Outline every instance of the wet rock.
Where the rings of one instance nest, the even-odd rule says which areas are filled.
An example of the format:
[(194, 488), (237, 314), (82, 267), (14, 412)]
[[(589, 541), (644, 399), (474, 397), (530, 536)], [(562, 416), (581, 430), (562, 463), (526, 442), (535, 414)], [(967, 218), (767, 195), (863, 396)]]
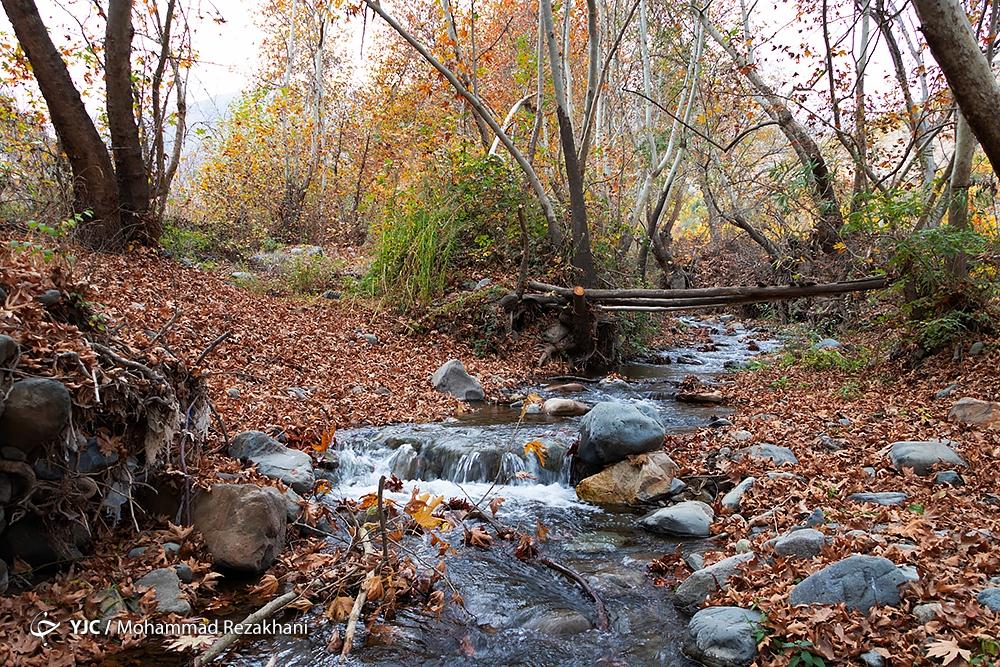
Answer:
[(680, 402), (699, 404), (720, 404), (725, 402), (725, 396), (719, 391), (702, 391), (680, 392), (675, 395), (675, 399)]
[(969, 397), (965, 397), (956, 402), (949, 411), (949, 419), (961, 424), (982, 426), (992, 429), (1000, 429), (1000, 402), (994, 402), (984, 401)]
[(174, 542), (164, 542), (161, 546), (165, 554), (169, 556), (175, 556), (179, 554), (180, 550), (180, 545)]
[(156, 609), (161, 613), (174, 613), (184, 615), (190, 614), (192, 610), (190, 604), (183, 596), (180, 590), (180, 582), (175, 570), (168, 568), (161, 568), (152, 571), (137, 581), (136, 585), (140, 587), (151, 588), (155, 591), (156, 603)]
[(732, 422), (728, 418), (713, 416), (707, 425), (711, 428), (722, 428), (732, 426)]
[(651, 532), (680, 537), (707, 537), (711, 535), (710, 528), (711, 524), (714, 519), (714, 512), (710, 506), (700, 501), (685, 501), (675, 505), (657, 510), (645, 516), (640, 519), (640, 526)]
[(743, 495), (752, 487), (756, 480), (753, 476), (747, 478), (723, 496), (721, 503), (723, 507), (731, 511), (738, 511), (740, 506)]
[(935, 484), (940, 485), (948, 485), (956, 487), (964, 485), (964, 480), (958, 472), (953, 470), (949, 470), (938, 472), (935, 476)]
[(948, 445), (953, 444), (948, 441), (901, 441), (892, 444), (888, 455), (896, 469), (912, 468), (917, 475), (928, 475), (934, 466), (940, 463), (962, 467), (966, 466), (966, 462)]
[(907, 574), (886, 558), (863, 555), (854, 555), (830, 565), (809, 576), (793, 588), (789, 600), (792, 605), (835, 604), (843, 603), (848, 609), (866, 612), (875, 605), (897, 606), (901, 600), (898, 587), (907, 581)]
[(977, 600), (978, 602), (992, 611), (996, 612), (1000, 612), (1000, 588), (986, 588), (977, 595)]
[(941, 603), (933, 602), (915, 606), (912, 613), (918, 622), (922, 625), (932, 621), (942, 609)]
[(601, 402), (594, 406), (580, 422), (580, 441), (577, 457), (587, 465), (605, 465), (618, 462), (630, 455), (644, 453), (661, 448), (663, 444), (664, 430), (661, 424), (644, 413), (633, 404), (613, 402)]
[(701, 570), (705, 567), (704, 558), (702, 554), (698, 553), (690, 553), (684, 555), (683, 558), (684, 563), (694, 572)]
[(575, 400), (563, 398), (549, 398), (544, 403), (542, 408), (545, 413), (552, 416), (580, 416), (585, 414), (590, 411), (590, 406)]
[(840, 342), (835, 339), (829, 338), (825, 338), (811, 345), (811, 350), (815, 351), (824, 350), (840, 350), (843, 346)]
[(762, 443), (735, 451), (733, 458), (736, 461), (741, 461), (744, 457), (749, 457), (762, 460), (769, 460), (777, 465), (794, 465), (798, 463), (798, 459), (789, 448), (768, 443)]
[(776, 555), (788, 557), (810, 558), (819, 554), (825, 545), (825, 535), (819, 531), (811, 528), (799, 530), (794, 530), (778, 538), (774, 543), (773, 548)]
[(677, 357), (676, 363), (686, 365), (704, 365), (704, 362), (698, 358), (692, 355), (687, 354), (683, 354)]
[(184, 583), (190, 583), (193, 581), (194, 575), (192, 568), (184, 563), (179, 563), (173, 568), (179, 580)]
[(305, 493), (312, 490), (315, 482), (315, 477), (310, 456), (304, 452), (286, 447), (260, 431), (246, 431), (234, 437), (229, 446), (228, 453), (235, 458), (253, 463), (261, 474), (281, 481), (299, 493)]
[(885, 506), (900, 505), (904, 503), (908, 498), (908, 494), (904, 492), (863, 492), (849, 495), (849, 500), (864, 503), (871, 503)]
[(578, 611), (567, 609), (556, 609), (539, 614), (532, 610), (530, 619), (525, 622), (521, 627), (549, 636), (569, 636), (590, 630), (593, 626), (590, 620)]
[(728, 580), (737, 572), (740, 565), (751, 561), (755, 558), (753, 552), (748, 552), (732, 556), (698, 570), (690, 575), (686, 580), (679, 585), (675, 592), (675, 600), (680, 609), (693, 610), (699, 606), (713, 593), (718, 590), (725, 590), (728, 585)]
[(583, 384), (577, 383), (565, 383), (561, 384), (551, 385), (545, 388), (548, 391), (554, 393), (560, 393), (564, 394), (585, 392), (586, 388)]
[(0, 335), (0, 368), (9, 368), (17, 357), (19, 348), (18, 344), (12, 337), (5, 335)]
[(629, 457), (595, 474), (584, 479), (576, 486), (576, 493), (581, 500), (597, 504), (610, 505), (631, 505), (648, 502), (668, 496), (674, 488), (678, 467), (663, 450)]
[(480, 401), (484, 399), (485, 395), (479, 380), (469, 374), (460, 360), (452, 358), (436, 370), (431, 379), (431, 383), (437, 391), (449, 394), (463, 401)]
[(195, 500), (192, 516), (194, 525), (202, 534), (215, 564), (220, 567), (259, 574), (269, 567), (284, 546), (287, 522), (285, 505), (278, 495), (252, 485), (215, 484), (209, 493), (200, 493)]
[(692, 617), (688, 625), (688, 637), (683, 646), (683, 652), (688, 656), (709, 667), (746, 667), (753, 662), (757, 654), (757, 636), (762, 615), (757, 611), (733, 607), (709, 607), (698, 612)]
[(40, 446), (58, 438), (70, 420), (72, 405), (70, 393), (62, 383), (48, 378), (30, 378), (15, 382), (9, 392), (0, 422), (0, 442), (17, 448), (29, 455), (37, 450)]

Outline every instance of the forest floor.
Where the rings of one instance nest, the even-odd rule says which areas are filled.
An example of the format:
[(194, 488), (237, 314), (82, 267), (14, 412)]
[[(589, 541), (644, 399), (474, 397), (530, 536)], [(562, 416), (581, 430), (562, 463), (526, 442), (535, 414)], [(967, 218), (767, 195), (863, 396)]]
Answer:
[[(976, 602), (976, 594), (1000, 573), (1000, 486), (993, 466), (1000, 455), (1000, 432), (951, 423), (947, 411), (960, 396), (1000, 400), (1000, 340), (987, 339), (984, 353), (953, 360), (951, 353), (937, 355), (914, 369), (887, 360), (889, 342), (906, 334), (881, 322), (841, 338), (844, 347), (833, 364), (799, 349), (779, 353), (750, 370), (727, 376), (724, 391), (734, 409), (731, 427), (668, 437), (666, 447), (685, 475), (724, 474), (734, 483), (752, 474), (757, 481), (743, 497), (739, 514), (718, 513), (712, 530), (720, 534), (719, 549), (705, 558), (710, 563), (747, 548), (766, 554), (765, 542), (823, 511), (817, 528), (831, 539), (820, 555), (807, 559), (756, 559), (708, 603), (761, 607), (773, 631), (763, 645), (762, 661), (781, 666), (800, 653), (823, 656), (830, 665), (873, 649), (895, 664), (914, 664), (936, 650), (948, 665), (991, 658), (1000, 637), (1000, 618)], [(331, 429), (363, 424), (432, 421), (452, 415), (464, 405), (433, 390), (428, 377), (443, 361), (457, 357), (482, 381), (488, 398), (497, 398), (545, 373), (535, 368), (537, 335), (523, 334), (500, 354), (477, 359), (471, 346), (439, 331), (412, 332), (404, 319), (361, 300), (279, 296), (233, 284), (226, 278), (144, 250), (121, 256), (77, 253), (77, 272), (96, 286), (95, 300), (117, 335), (138, 349), (192, 359), (209, 350), (203, 365), (213, 400), (230, 435), (250, 429), (285, 433), (291, 445), (307, 449)], [(4, 598), (0, 613), (0, 633), (18, 664), (70, 664), (103, 656), (108, 648), (84, 637), (54, 653), (23, 633), (23, 620), (32, 613), (62, 605), (81, 610), (93, 609), (95, 593), (113, 586), (127, 594), (138, 571), (176, 559), (155, 547), (139, 560), (123, 556), (135, 544), (185, 543), (181, 558), (192, 566), (196, 581), (186, 591), (202, 600), (201, 611), (214, 609), (215, 580), (201, 544), (182, 529), (165, 523), (138, 538), (119, 531), (121, 542), (105, 542), (93, 556), (40, 587)], [(900, 607), (875, 607), (867, 616), (838, 607), (791, 607), (786, 599), (791, 586), (824, 565), (855, 553), (885, 556), (896, 563), (915, 565), (921, 580), (904, 588)], [(951, 439), (969, 466), (959, 469), (965, 486), (952, 487), (893, 468), (884, 452), (893, 441)], [(787, 468), (794, 476), (768, 479), (769, 465), (751, 458), (735, 463), (719, 452), (766, 441), (791, 448), (800, 462)], [(654, 584), (671, 587), (690, 574), (677, 555), (667, 554), (657, 566)], [(301, 539), (275, 570), (293, 572), (303, 554), (322, 567), (318, 542)], [(869, 491), (907, 492), (905, 504), (888, 507), (849, 501), (848, 494)], [(691, 334), (668, 319), (656, 341), (660, 345)], [(914, 618), (915, 607), (939, 602), (924, 623)], [(239, 465), (230, 461), (216, 470), (240, 474)], [(935, 396), (949, 385), (957, 385), (947, 397)]]

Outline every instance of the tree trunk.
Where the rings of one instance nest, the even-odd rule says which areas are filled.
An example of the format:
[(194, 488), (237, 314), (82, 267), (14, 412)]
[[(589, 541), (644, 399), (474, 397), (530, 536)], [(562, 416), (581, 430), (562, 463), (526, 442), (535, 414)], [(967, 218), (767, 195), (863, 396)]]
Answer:
[(157, 245), (161, 230), (160, 222), (149, 216), (150, 196), (149, 181), (144, 162), (134, 111), (135, 103), (132, 86), (131, 47), (134, 32), (131, 18), (132, 0), (110, 0), (107, 13), (105, 49), (106, 53), (105, 72), (108, 124), (111, 138), (111, 150), (114, 161), (123, 230), (128, 239), (134, 239), (148, 245)]
[(923, 33), (934, 57), (940, 66), (962, 113), (990, 161), (995, 173), (1000, 174), (1000, 125), (997, 121), (997, 111), (1000, 107), (1000, 87), (988, 61), (981, 51), (962, 4), (957, 0), (914, 0), (913, 4), (921, 21)]
[(122, 232), (115, 172), (107, 150), (74, 85), (65, 63), (54, 45), (34, 3), (29, 0), (2, 0), (2, 4), (11, 23), (19, 43), (27, 56), (49, 111), (53, 126), (70, 163), (74, 182), (74, 206), (78, 213), (89, 211), (85, 221), (78, 230), (79, 238), (89, 246), (98, 249), (117, 250), (122, 248), (126, 240)]

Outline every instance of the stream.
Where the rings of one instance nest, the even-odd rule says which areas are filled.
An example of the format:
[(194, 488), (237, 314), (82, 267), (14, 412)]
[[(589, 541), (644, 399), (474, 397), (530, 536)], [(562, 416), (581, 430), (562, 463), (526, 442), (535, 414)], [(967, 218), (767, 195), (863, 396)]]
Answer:
[[(449, 576), (475, 620), (449, 604), (439, 618), (417, 609), (404, 611), (387, 624), (391, 631), (365, 641), (364, 631), (349, 663), (361, 665), (694, 665), (681, 652), (688, 620), (674, 609), (667, 589), (655, 588), (646, 573), (649, 561), (675, 549), (678, 542), (637, 529), (638, 512), (607, 510), (579, 501), (570, 483), (567, 450), (578, 437), (580, 417), (562, 418), (528, 414), (519, 425), (519, 408), (486, 404), (440, 423), (345, 430), (337, 433), (340, 458), (335, 496), (352, 499), (376, 491), (379, 476), (395, 474), (405, 482), (403, 491), (388, 495), (404, 505), (414, 487), (448, 498), (469, 496), (475, 502), (488, 493), (496, 476), (513, 482), (495, 487), (490, 495), (505, 498), (497, 518), (532, 534), (539, 522), (549, 530), (542, 552), (582, 574), (603, 599), (610, 618), (610, 630), (596, 630), (593, 602), (578, 587), (551, 570), (515, 559), (505, 543), (484, 551), (462, 546), (460, 532), (449, 534), (458, 554), (446, 557)], [(713, 416), (725, 416), (725, 407), (677, 403), (671, 397), (678, 383), (692, 373), (708, 381), (724, 381), (723, 372), (759, 353), (747, 347), (752, 338), (763, 352), (775, 349), (779, 343), (734, 321), (685, 318), (685, 325), (707, 328), (713, 345), (658, 351), (617, 371), (624, 379), (587, 382), (585, 391), (566, 396), (592, 405), (601, 401), (644, 403), (655, 408), (668, 434), (704, 427)], [(323, 625), (306, 637), (273, 636), (245, 644), (229, 664), (262, 665), (275, 656), (277, 665), (339, 665), (339, 658), (326, 650), (332, 626)], [(521, 448), (528, 441), (541, 440), (549, 451), (544, 468)], [(683, 552), (706, 550), (710, 540), (682, 541)], [(548, 397), (543, 384), (523, 389)], [(434, 563), (436, 550), (426, 546), (427, 563)]]

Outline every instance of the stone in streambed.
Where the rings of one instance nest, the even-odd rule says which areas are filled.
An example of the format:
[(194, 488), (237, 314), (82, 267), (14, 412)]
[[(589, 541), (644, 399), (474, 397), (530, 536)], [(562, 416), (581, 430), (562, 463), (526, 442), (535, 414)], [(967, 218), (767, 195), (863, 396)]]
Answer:
[(563, 398), (549, 398), (544, 403), (542, 409), (546, 414), (553, 416), (580, 416), (585, 414), (590, 411), (590, 406), (575, 400)]
[(469, 374), (460, 360), (456, 359), (451, 359), (437, 369), (431, 378), (431, 383), (437, 391), (449, 394), (463, 401), (483, 401), (485, 395), (479, 380)]
[(746, 478), (738, 485), (724, 495), (721, 502), (723, 507), (731, 511), (738, 511), (740, 507), (741, 501), (746, 492), (752, 487), (756, 480), (752, 476)]
[(150, 572), (136, 582), (137, 586), (149, 588), (155, 590), (156, 610), (161, 613), (172, 613), (187, 615), (191, 613), (190, 603), (184, 597), (180, 590), (180, 581), (175, 571), (169, 568), (160, 568)]
[(886, 506), (901, 505), (907, 500), (908, 494), (904, 492), (863, 492), (861, 493), (855, 493), (848, 496), (849, 500), (865, 503), (871, 503)]
[(751, 664), (757, 655), (757, 639), (762, 615), (757, 611), (733, 607), (710, 607), (697, 612), (691, 619), (688, 626), (688, 637), (683, 646), (683, 652), (688, 656), (709, 667), (745, 667)]
[(675, 600), (678, 606), (683, 609), (692, 610), (701, 605), (714, 591), (727, 589), (728, 581), (737, 571), (740, 565), (751, 561), (755, 558), (753, 552), (747, 552), (732, 556), (693, 572), (686, 580), (679, 585), (675, 592)]
[(270, 566), (284, 546), (287, 526), (286, 506), (279, 494), (253, 485), (215, 484), (209, 492), (199, 494), (195, 499), (192, 516), (194, 525), (202, 534), (216, 566), (233, 570), (260, 574)]
[(261, 474), (272, 479), (278, 479), (298, 493), (306, 493), (312, 491), (315, 483), (315, 477), (311, 457), (307, 453), (287, 447), (260, 431), (246, 431), (235, 436), (229, 446), (228, 453), (235, 458), (253, 463)]
[(630, 505), (652, 501), (669, 495), (676, 488), (673, 483), (679, 469), (666, 452), (659, 451), (628, 457), (596, 474), (583, 479), (576, 487), (576, 493), (581, 500), (602, 505)]
[(898, 587), (910, 579), (908, 575), (886, 558), (864, 555), (854, 555), (830, 565), (809, 576), (793, 588), (789, 600), (792, 605), (833, 604), (843, 603), (848, 609), (866, 612), (875, 605), (898, 605), (901, 599)]
[(740, 461), (747, 457), (762, 460), (768, 460), (777, 465), (794, 465), (798, 463), (798, 459), (789, 448), (768, 443), (763, 443), (744, 448), (735, 452), (732, 457), (734, 461)]
[(953, 466), (966, 467), (966, 462), (951, 447), (952, 441), (901, 441), (891, 444), (889, 455), (895, 469), (912, 468), (917, 475), (928, 475), (936, 464), (943, 463)]
[(825, 544), (825, 535), (817, 530), (809, 528), (790, 532), (774, 540), (773, 548), (776, 555), (787, 557), (793, 557), (810, 558), (819, 554)]
[(630, 455), (643, 453), (662, 448), (665, 431), (660, 423), (632, 404), (615, 402), (601, 402), (594, 406), (580, 422), (580, 442), (577, 457), (586, 464), (601, 466), (618, 462)]
[(714, 512), (710, 506), (700, 501), (685, 501), (675, 505), (657, 510), (645, 516), (640, 519), (640, 526), (651, 532), (680, 537), (698, 538), (711, 536), (710, 526), (714, 518)]

